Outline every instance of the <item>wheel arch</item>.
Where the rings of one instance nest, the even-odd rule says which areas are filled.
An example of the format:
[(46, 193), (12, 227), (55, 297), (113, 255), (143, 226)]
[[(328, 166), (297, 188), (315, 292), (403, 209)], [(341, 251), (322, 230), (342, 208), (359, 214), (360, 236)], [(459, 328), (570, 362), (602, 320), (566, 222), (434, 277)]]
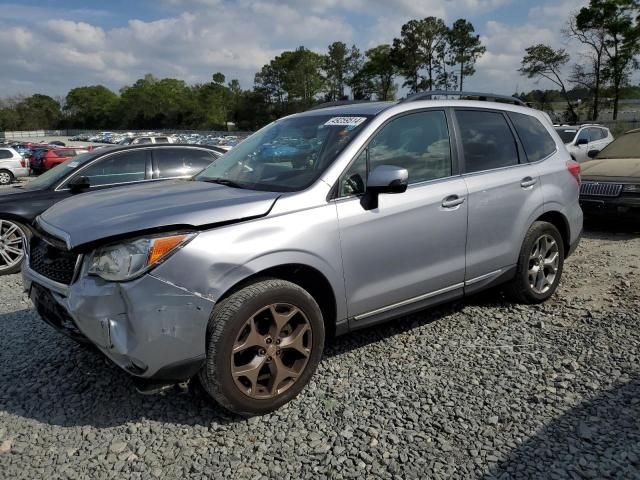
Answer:
[(218, 303), (248, 285), (264, 278), (275, 278), (288, 281), (299, 286), (308, 292), (318, 304), (321, 310), (327, 336), (332, 336), (336, 334), (338, 315), (338, 306), (336, 294), (328, 278), (319, 270), (311, 266), (301, 263), (288, 263), (271, 267), (258, 271), (239, 281), (225, 291), (218, 299)]
[(550, 223), (556, 227), (560, 233), (563, 241), (565, 259), (568, 254), (571, 246), (570, 235), (570, 228), (568, 219), (561, 212), (554, 210), (546, 212), (537, 218), (536, 221), (542, 221)]

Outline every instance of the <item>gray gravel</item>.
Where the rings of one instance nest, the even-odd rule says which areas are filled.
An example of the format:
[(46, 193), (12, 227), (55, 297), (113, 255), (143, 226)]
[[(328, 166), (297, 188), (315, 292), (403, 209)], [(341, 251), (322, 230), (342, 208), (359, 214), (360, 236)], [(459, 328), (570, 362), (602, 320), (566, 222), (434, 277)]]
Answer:
[(559, 292), (545, 306), (512, 306), (496, 291), (333, 340), (312, 382), (297, 399), (274, 414), (246, 421), (222, 411), (200, 392), (151, 397), (138, 396), (128, 376), (93, 351), (75, 345), (40, 322), (23, 293), (19, 276), (0, 278), (0, 478), (220, 478), (504, 478), (640, 478), (640, 236), (636, 233), (616, 233), (600, 227), (587, 233), (577, 254), (569, 260)]

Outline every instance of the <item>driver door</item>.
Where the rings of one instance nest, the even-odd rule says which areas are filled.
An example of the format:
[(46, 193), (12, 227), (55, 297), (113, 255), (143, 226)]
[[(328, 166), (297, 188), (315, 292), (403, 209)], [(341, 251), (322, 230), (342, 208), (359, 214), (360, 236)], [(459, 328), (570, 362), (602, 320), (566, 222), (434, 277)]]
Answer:
[[(465, 270), (465, 252), (467, 221), (467, 189), (464, 181), (458, 174), (452, 153), (447, 117), (443, 110), (428, 110), (394, 117), (376, 134), (347, 170), (340, 181), (338, 197), (335, 201), (339, 223), (343, 264), (349, 316), (353, 321), (352, 326), (359, 327), (385, 319), (394, 314), (401, 314), (410, 309), (421, 308), (443, 297), (451, 298), (462, 294)], [(380, 165), (392, 165), (407, 168), (409, 176), (409, 187), (403, 194), (380, 194), (378, 208), (366, 211), (361, 204), (368, 173)]]

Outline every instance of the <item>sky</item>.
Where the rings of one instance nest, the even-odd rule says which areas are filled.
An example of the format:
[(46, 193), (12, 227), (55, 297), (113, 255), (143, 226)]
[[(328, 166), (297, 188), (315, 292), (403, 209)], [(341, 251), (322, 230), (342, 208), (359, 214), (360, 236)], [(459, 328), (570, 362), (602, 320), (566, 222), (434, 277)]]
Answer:
[(238, 78), (243, 88), (252, 88), (255, 72), (280, 52), (302, 46), (323, 53), (334, 40), (356, 45), (363, 51), (379, 44), (392, 42), (406, 21), (431, 15), (443, 18), (449, 25), (461, 17), (471, 21), (488, 51), (476, 64), (476, 75), (465, 81), (465, 89), (510, 94), (535, 88), (552, 88), (548, 82), (535, 82), (520, 75), (517, 71), (526, 47), (538, 43), (565, 48), (577, 59), (579, 47), (566, 40), (562, 33), (570, 14), (585, 5), (587, 1), (575, 0), (342, 0), (112, 0), (97, 2), (70, 0), (22, 0), (14, 2), (0, 0), (0, 97), (38, 93), (63, 97), (72, 87), (102, 84), (116, 91), (148, 73), (160, 78), (169, 77), (182, 79), (191, 84), (210, 81), (212, 73), (220, 71), (229, 79)]

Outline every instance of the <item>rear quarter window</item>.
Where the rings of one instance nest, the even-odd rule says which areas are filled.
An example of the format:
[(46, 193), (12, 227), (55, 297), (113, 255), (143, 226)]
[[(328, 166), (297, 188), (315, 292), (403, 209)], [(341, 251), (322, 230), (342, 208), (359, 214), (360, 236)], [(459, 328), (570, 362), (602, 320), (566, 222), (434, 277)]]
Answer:
[(509, 112), (508, 115), (514, 126), (517, 134), (522, 144), (529, 162), (535, 162), (544, 159), (556, 151), (556, 145), (553, 139), (547, 130), (538, 119), (532, 116), (513, 112)]
[(11, 151), (6, 149), (0, 149), (0, 159), (8, 159), (13, 157), (13, 155)]

